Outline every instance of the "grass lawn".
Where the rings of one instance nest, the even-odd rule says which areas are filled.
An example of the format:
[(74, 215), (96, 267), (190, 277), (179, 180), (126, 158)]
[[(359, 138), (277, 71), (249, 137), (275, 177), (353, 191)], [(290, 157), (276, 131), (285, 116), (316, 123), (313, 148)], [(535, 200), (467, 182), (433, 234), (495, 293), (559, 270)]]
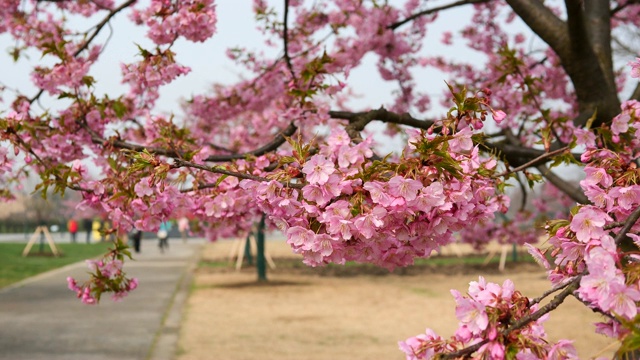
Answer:
[(0, 243), (0, 288), (38, 274), (76, 262), (95, 257), (105, 253), (110, 243), (85, 244), (56, 244), (62, 255), (54, 258), (49, 247), (46, 243), (43, 254), (39, 254), (39, 243), (36, 243), (31, 250), (29, 257), (22, 257), (22, 253), (27, 243)]

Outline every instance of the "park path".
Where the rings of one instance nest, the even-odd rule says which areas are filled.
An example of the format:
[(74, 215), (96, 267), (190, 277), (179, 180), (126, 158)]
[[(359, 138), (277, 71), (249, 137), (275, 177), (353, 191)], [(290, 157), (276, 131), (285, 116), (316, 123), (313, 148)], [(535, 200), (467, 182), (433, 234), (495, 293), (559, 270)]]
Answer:
[(120, 302), (114, 302), (106, 295), (98, 306), (83, 305), (66, 286), (66, 276), (73, 276), (81, 282), (88, 278), (86, 265), (81, 262), (34, 277), (0, 290), (0, 360), (63, 360), (83, 359), (88, 360), (117, 359), (122, 360), (171, 360), (175, 353), (182, 310), (188, 291), (192, 270), (196, 263), (203, 239), (191, 239), (184, 245), (180, 239), (170, 239), (170, 249), (163, 254), (158, 251), (156, 240), (143, 240), (141, 252), (125, 265), (128, 275), (139, 278), (140, 286)]

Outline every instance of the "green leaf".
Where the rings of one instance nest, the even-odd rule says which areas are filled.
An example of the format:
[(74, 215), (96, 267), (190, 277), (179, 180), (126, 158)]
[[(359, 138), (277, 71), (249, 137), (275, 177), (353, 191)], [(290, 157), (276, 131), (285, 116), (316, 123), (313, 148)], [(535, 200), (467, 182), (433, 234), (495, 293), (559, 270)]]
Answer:
[(125, 114), (127, 112), (127, 108), (121, 101), (117, 100), (113, 102), (111, 107), (118, 118), (122, 118)]
[(96, 81), (95, 80), (92, 76), (87, 75), (82, 77), (82, 83), (86, 85), (87, 87), (91, 87)]
[(590, 130), (593, 123), (597, 116), (597, 109), (593, 114), (587, 121), (585, 125), (585, 129), (588, 130)]
[(216, 187), (220, 185), (222, 181), (224, 181), (229, 175), (224, 174), (218, 178), (215, 184)]

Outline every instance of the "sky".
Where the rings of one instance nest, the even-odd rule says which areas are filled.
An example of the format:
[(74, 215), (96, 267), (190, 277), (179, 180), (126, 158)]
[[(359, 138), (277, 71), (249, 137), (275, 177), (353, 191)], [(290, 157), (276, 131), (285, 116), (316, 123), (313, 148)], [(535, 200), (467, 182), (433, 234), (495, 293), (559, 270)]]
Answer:
[[(226, 49), (239, 46), (251, 49), (266, 49), (274, 53), (273, 49), (267, 49), (263, 44), (265, 39), (256, 28), (252, 10), (252, 0), (217, 0), (217, 11), (218, 18), (216, 34), (206, 43), (195, 43), (179, 40), (174, 47), (178, 62), (193, 69), (189, 75), (180, 77), (162, 89), (158, 109), (164, 112), (180, 112), (179, 99), (189, 98), (193, 94), (206, 93), (213, 82), (229, 84), (239, 79), (243, 71), (225, 56)], [(145, 38), (144, 29), (136, 26), (126, 18), (126, 11), (117, 16), (111, 23), (112, 32), (105, 28), (98, 39), (99, 44), (110, 38), (100, 60), (92, 69), (90, 74), (97, 79), (96, 93), (120, 94), (128, 91), (121, 83), (121, 74), (119, 63), (135, 61), (138, 51), (136, 44), (152, 49), (152, 43)], [(389, 94), (395, 88), (395, 84), (382, 81), (377, 73), (374, 56), (367, 56), (363, 65), (352, 72), (348, 83), (354, 86), (360, 98), (351, 104), (357, 107), (376, 108), (390, 102)], [(0, 56), (0, 65), (3, 71), (0, 75), (0, 82), (9, 88), (17, 88), (30, 96), (37, 92), (29, 78), (30, 65), (47, 61), (32, 51), (27, 59), (23, 58), (15, 64), (9, 56)], [(456, 48), (441, 46), (439, 33), (447, 29), (448, 24), (465, 22), (461, 19), (470, 17), (468, 9), (456, 9), (443, 13), (443, 18), (430, 28), (428, 50), (434, 52), (455, 54)], [(440, 94), (444, 88), (444, 75), (434, 71), (426, 70), (418, 74), (419, 86), (424, 86), (431, 94)], [(0, 48), (4, 51), (14, 45), (11, 39), (6, 35), (0, 35)], [(89, 29), (96, 21), (90, 22), (84, 20), (74, 22), (79, 29)], [(56, 99), (43, 99), (40, 104), (45, 108), (56, 108)], [(283, 1), (271, 1), (278, 9)]]

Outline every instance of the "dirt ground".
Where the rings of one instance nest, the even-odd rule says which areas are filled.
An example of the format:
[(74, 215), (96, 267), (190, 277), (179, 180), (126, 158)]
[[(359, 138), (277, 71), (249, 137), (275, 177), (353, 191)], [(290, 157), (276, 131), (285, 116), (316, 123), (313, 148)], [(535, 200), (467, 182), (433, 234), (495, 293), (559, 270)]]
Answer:
[[(534, 264), (513, 264), (502, 274), (492, 265), (479, 269), (451, 268), (444, 274), (429, 270), (407, 271), (402, 275), (365, 270), (365, 274), (342, 273), (334, 268), (315, 270), (290, 265), (298, 263), (284, 242), (267, 241), (267, 249), (276, 262), (277, 268), (268, 272), (269, 284), (257, 284), (254, 267), (236, 271), (232, 266), (202, 267), (196, 272), (193, 289), (189, 299), (180, 335), (178, 360), (222, 359), (227, 360), (294, 360), (347, 359), (351, 360), (404, 359), (403, 354), (398, 350), (397, 341), (422, 333), (428, 326), (444, 337), (450, 337), (457, 327), (454, 300), (448, 291), (452, 288), (466, 293), (469, 281), (477, 280), (477, 276), (483, 273), (488, 281), (500, 283), (510, 277), (522, 293), (533, 298), (539, 295), (549, 287), (543, 270)], [(593, 332), (593, 323), (601, 319), (571, 297), (547, 320), (546, 329), (552, 342), (562, 338), (573, 339), (582, 360), (599, 356), (611, 357), (617, 346), (612, 340)], [(202, 260), (221, 261), (229, 258), (233, 242), (224, 241), (207, 245)]]

